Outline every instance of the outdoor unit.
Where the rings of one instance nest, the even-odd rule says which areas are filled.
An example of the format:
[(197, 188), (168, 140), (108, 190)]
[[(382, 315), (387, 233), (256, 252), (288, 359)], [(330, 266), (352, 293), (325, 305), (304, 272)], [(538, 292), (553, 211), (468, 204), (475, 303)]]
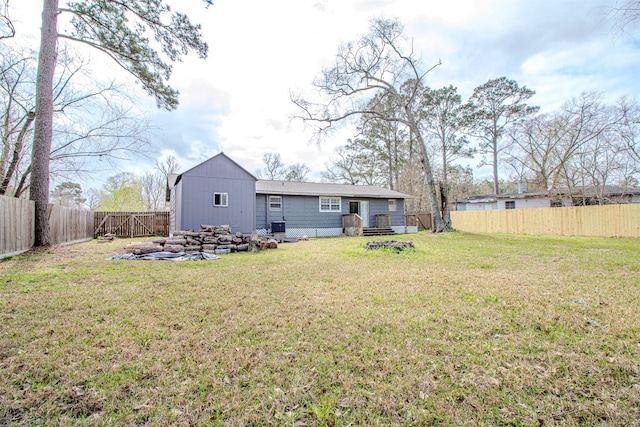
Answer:
[(272, 233), (285, 233), (286, 231), (285, 222), (283, 221), (275, 221), (270, 224)]

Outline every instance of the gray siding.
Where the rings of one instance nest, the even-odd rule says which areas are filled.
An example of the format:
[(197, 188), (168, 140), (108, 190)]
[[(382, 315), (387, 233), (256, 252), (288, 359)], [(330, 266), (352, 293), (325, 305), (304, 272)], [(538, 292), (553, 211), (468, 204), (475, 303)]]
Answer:
[(269, 224), (274, 221), (285, 221), (287, 228), (342, 228), (342, 214), (349, 214), (349, 201), (364, 200), (369, 200), (370, 226), (374, 227), (376, 214), (391, 214), (391, 226), (405, 226), (404, 207), (404, 199), (396, 199), (396, 212), (388, 212), (388, 199), (341, 198), (341, 212), (319, 212), (319, 196), (304, 196), (282, 195), (283, 207), (282, 211), (269, 211), (268, 206), (268, 194), (256, 194), (256, 228), (269, 228)]
[[(175, 188), (182, 190), (180, 203), (177, 208), (176, 225), (181, 229), (200, 229), (201, 224), (220, 225), (230, 225), (234, 232), (250, 233), (255, 230), (255, 178), (224, 155), (220, 154), (184, 173)], [(214, 193), (228, 193), (228, 207), (223, 207), (214, 206)]]
[(526, 198), (524, 199), (501, 199), (497, 201), (497, 209), (505, 209), (505, 202), (508, 200), (515, 200), (515, 209), (526, 208), (550, 208), (550, 199), (546, 198)]

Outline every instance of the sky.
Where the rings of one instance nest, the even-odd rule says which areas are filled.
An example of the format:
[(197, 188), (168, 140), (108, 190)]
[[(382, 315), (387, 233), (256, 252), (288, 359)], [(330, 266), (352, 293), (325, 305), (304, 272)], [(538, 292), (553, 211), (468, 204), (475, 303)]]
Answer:
[[(150, 117), (153, 129), (151, 158), (119, 163), (122, 170), (141, 174), (151, 170), (154, 160), (175, 155), (183, 172), (222, 151), (252, 173), (263, 166), (263, 153), (279, 153), (285, 165), (305, 163), (312, 171), (308, 178), (318, 180), (337, 147), (345, 144), (354, 131), (348, 126), (319, 146), (312, 142), (312, 133), (300, 121), (290, 119), (297, 111), (289, 97), (292, 92), (309, 92), (315, 76), (332, 64), (339, 44), (356, 39), (368, 31), (370, 18), (396, 17), (404, 24), (406, 34), (414, 40), (414, 47), (425, 65), (443, 62), (427, 76), (426, 83), (434, 89), (454, 84), (465, 101), (475, 88), (491, 79), (505, 76), (537, 92), (529, 103), (540, 106), (542, 112), (556, 110), (565, 102), (585, 91), (600, 91), (610, 103), (623, 95), (640, 97), (640, 39), (635, 39), (633, 33), (613, 33), (604, 12), (617, 0), (303, 0), (215, 0), (212, 7), (205, 9), (199, 0), (173, 1), (175, 10), (186, 11), (192, 20), (201, 24), (203, 36), (209, 45), (209, 56), (205, 61), (192, 56), (175, 65), (170, 84), (181, 92), (179, 109), (171, 112), (156, 109), (154, 100), (140, 92), (140, 106)], [(11, 0), (17, 31), (38, 33), (41, 0)], [(114, 64), (95, 53), (96, 73), (121, 74), (124, 81), (134, 82)], [(102, 173), (83, 186), (99, 188), (108, 174)], [(487, 168), (475, 170), (475, 178), (488, 178)]]

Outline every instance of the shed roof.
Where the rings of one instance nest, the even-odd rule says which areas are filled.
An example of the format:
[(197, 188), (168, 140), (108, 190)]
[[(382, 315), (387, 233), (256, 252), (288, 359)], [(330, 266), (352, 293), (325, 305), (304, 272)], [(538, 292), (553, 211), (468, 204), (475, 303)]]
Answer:
[(277, 181), (265, 180), (258, 180), (256, 183), (256, 193), (260, 194), (321, 196), (352, 197), (391, 199), (402, 199), (411, 198), (412, 196), (392, 190), (376, 186), (360, 185), (338, 184), (307, 182)]

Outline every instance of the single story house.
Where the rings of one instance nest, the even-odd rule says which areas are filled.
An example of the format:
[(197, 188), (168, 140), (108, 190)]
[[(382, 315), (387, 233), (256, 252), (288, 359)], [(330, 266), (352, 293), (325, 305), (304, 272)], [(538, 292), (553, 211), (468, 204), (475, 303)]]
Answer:
[(601, 191), (597, 192), (593, 189), (575, 190), (561, 189), (522, 191), (515, 193), (509, 193), (475, 196), (460, 200), (455, 202), (455, 210), (464, 211), (506, 209), (564, 207), (570, 206), (589, 205), (603, 204), (622, 203), (640, 203), (640, 188), (634, 188), (615, 186), (607, 186)]
[(199, 229), (201, 224), (219, 225), (228, 223), (234, 232), (266, 234), (270, 232), (284, 233), (289, 237), (298, 237), (305, 235), (312, 237), (337, 236), (343, 234), (343, 216), (357, 214), (362, 219), (362, 228), (373, 228), (382, 224), (397, 233), (415, 232), (414, 227), (405, 226), (405, 200), (411, 196), (395, 191), (375, 186), (260, 180), (222, 152), (181, 174), (169, 176), (167, 188), (167, 198), (170, 202), (170, 232), (185, 229)]

